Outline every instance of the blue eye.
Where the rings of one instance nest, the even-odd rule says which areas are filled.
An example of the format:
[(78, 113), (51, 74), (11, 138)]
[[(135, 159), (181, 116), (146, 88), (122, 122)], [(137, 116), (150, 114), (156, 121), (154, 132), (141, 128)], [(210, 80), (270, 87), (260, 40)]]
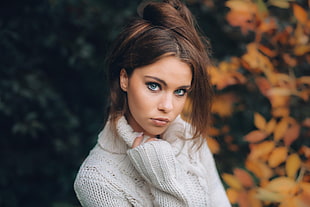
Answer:
[(152, 82), (148, 82), (150, 83), (146, 83), (148, 89), (152, 91), (156, 91), (160, 90), (160, 85), (158, 83)]
[(174, 93), (178, 96), (184, 96), (187, 92), (187, 90), (185, 89), (177, 89)]

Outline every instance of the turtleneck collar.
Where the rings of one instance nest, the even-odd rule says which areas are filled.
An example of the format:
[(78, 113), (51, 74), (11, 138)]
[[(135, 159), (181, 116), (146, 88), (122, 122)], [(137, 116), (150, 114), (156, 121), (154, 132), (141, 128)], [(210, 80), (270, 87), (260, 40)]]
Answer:
[[(104, 128), (100, 133), (98, 139), (98, 143), (100, 147), (109, 152), (119, 154), (125, 154), (127, 150), (131, 148), (135, 138), (139, 136), (141, 132), (134, 132), (132, 128), (128, 123), (125, 117), (121, 116), (117, 122), (116, 129), (116, 134), (112, 132), (112, 127), (110, 121), (107, 122)], [(185, 128), (187, 124), (178, 116), (175, 121), (171, 124), (161, 138), (171, 143), (175, 143), (177, 140), (182, 141), (178, 139), (187, 135)], [(150, 137), (148, 136), (144, 136), (144, 141)], [(182, 144), (180, 142), (179, 144), (183, 145), (183, 139)]]
[(141, 134), (138, 132), (134, 132), (132, 128), (128, 123), (125, 117), (121, 116), (117, 122), (116, 129), (116, 134), (112, 132), (112, 127), (110, 121), (107, 122), (103, 130), (99, 133), (98, 143), (100, 147), (107, 151), (114, 153), (121, 154), (126, 153), (127, 150), (132, 147), (132, 145), (136, 137), (137, 137)]

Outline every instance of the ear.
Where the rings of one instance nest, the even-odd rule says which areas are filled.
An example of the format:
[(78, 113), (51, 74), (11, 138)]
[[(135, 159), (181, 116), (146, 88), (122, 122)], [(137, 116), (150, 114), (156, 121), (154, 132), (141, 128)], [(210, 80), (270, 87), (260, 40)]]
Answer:
[(125, 69), (121, 69), (120, 74), (120, 86), (122, 90), (126, 92), (128, 87), (128, 77), (127, 73)]

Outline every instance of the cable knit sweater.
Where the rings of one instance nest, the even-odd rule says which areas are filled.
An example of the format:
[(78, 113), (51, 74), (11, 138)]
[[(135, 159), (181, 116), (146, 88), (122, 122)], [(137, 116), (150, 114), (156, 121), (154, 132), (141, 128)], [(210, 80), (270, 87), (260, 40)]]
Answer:
[(183, 139), (191, 137), (190, 126), (179, 117), (172, 123), (163, 135), (161, 140), (144, 143), (135, 148), (131, 148), (134, 140), (138, 135), (128, 124), (125, 118), (123, 117), (118, 120), (117, 127), (118, 138), (115, 136), (110, 127), (109, 121), (99, 136), (98, 142), (82, 165), (77, 175), (74, 185), (77, 196), (82, 206), (87, 207), (125, 207), (129, 206), (144, 207), (156, 206), (169, 207), (180, 207), (184, 206), (193, 207), (229, 207), (230, 205), (221, 182), (218, 175), (212, 155), (206, 143), (197, 151), (191, 140)]

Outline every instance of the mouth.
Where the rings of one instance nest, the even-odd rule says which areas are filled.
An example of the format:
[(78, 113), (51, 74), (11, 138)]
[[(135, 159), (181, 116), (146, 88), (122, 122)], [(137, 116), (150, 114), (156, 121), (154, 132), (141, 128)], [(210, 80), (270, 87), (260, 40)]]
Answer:
[(170, 120), (166, 118), (151, 118), (151, 122), (152, 121), (154, 125), (159, 126), (165, 126), (169, 124)]

